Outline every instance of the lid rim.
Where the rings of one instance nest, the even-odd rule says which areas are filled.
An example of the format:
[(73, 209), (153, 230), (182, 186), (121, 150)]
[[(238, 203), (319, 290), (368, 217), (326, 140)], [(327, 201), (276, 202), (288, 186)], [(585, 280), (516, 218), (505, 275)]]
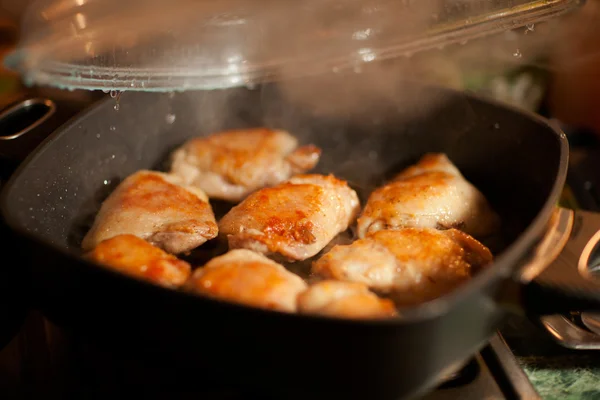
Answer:
[[(487, 12), (462, 20), (436, 23), (425, 32), (397, 37), (384, 36), (357, 40), (346, 37), (350, 31), (321, 38), (317, 36), (322, 45), (305, 49), (291, 48), (282, 53), (271, 54), (252, 48), (252, 54), (244, 54), (244, 46), (256, 46), (254, 39), (263, 37), (262, 33), (255, 38), (230, 45), (228, 41), (241, 39), (239, 31), (230, 37), (226, 30), (219, 41), (204, 40), (173, 51), (167, 47), (176, 43), (171, 41), (158, 48), (159, 55), (155, 57), (156, 43), (141, 42), (142, 47), (132, 51), (119, 42), (119, 35), (101, 36), (104, 28), (114, 29), (114, 20), (111, 25), (89, 28), (94, 35), (79, 32), (61, 39), (53, 40), (57, 35), (46, 36), (39, 42), (25, 41), (4, 59), (4, 67), (21, 73), (27, 82), (66, 88), (79, 88), (91, 90), (160, 90), (165, 91), (197, 89), (226, 88), (263, 83), (282, 76), (286, 79), (355, 68), (359, 69), (368, 63), (406, 56), (524, 26), (564, 14), (583, 4), (586, 0), (521, 0), (527, 3)], [(76, 9), (75, 22), (85, 25), (86, 21)], [(87, 47), (106, 50), (92, 55)], [(92, 3), (102, 0), (77, 0)], [(203, 48), (214, 44), (214, 50)], [(81, 58), (74, 61), (68, 58)], [(311, 49), (305, 54), (301, 51)]]

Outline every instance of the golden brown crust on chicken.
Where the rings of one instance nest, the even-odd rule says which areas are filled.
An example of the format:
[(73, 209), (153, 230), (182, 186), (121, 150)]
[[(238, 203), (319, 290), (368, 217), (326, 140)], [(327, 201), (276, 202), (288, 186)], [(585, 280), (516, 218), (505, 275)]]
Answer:
[(202, 268), (197, 269), (186, 286), (193, 291), (224, 300), (261, 308), (292, 312), (296, 312), (296, 299), (298, 294), (306, 289), (307, 285), (300, 277), (288, 271), (281, 265), (261, 255), (245, 249), (238, 249), (229, 252), (210, 261)]
[(476, 237), (485, 237), (496, 233), (500, 223), (498, 215), (494, 212), (482, 193), (465, 179), (460, 172), (444, 154), (427, 154), (416, 164), (405, 169), (390, 182), (372, 192), (362, 213), (358, 220), (358, 237), (365, 238), (369, 233), (384, 229), (394, 229), (408, 227), (424, 227), (441, 229), (458, 228)]
[(116, 236), (101, 242), (91, 251), (85, 254), (85, 258), (126, 274), (164, 286), (174, 288), (183, 285), (191, 274), (191, 269), (189, 264), (133, 235), (124, 234)]
[(321, 152), (316, 146), (310, 145), (299, 147), (296, 138), (284, 131), (264, 128), (251, 128), (247, 129), (233, 130), (216, 133), (206, 137), (192, 139), (173, 153), (172, 173), (183, 179), (186, 183), (200, 188), (206, 192), (210, 198), (222, 199), (229, 201), (239, 201), (257, 189), (278, 184), (295, 174), (303, 173), (313, 168), (318, 163)]
[(476, 240), (463, 232), (453, 229), (441, 231), (429, 228), (403, 228), (405, 229), (377, 231), (349, 245), (336, 246), (313, 264), (312, 272), (324, 278), (363, 283), (374, 289), (392, 293), (399, 304), (409, 305), (421, 303), (442, 296), (469, 279), (480, 269), (492, 262), (493, 256), (487, 248)]
[(346, 182), (332, 176), (316, 175), (299, 175), (279, 185), (254, 192), (222, 218), (219, 224), (220, 233), (227, 236), (230, 248), (244, 248), (266, 254), (279, 254), (290, 260), (303, 260), (313, 256), (323, 249), (336, 235), (347, 229), (359, 210), (359, 201), (356, 192), (349, 187)]
[(327, 280), (312, 285), (298, 296), (298, 312), (306, 314), (312, 314), (343, 318), (369, 319), (378, 318), (388, 318), (396, 315), (396, 310), (392, 301), (387, 299), (380, 298), (369, 290), (367, 286), (359, 283)]
[(212, 209), (205, 194), (196, 188), (190, 188), (180, 185), (177, 178), (163, 173), (141, 170), (127, 177), (111, 194), (103, 203), (93, 225), (82, 242), (82, 248), (88, 252), (102, 241), (121, 234), (133, 234), (171, 253), (180, 253), (189, 251), (218, 235), (218, 229)]

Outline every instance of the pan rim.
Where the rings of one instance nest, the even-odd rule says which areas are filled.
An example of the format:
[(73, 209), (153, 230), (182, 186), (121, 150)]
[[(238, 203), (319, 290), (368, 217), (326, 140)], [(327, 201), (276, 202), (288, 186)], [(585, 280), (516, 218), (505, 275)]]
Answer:
[(518, 237), (503, 251), (496, 257), (490, 266), (476, 275), (466, 284), (439, 298), (399, 311), (399, 315), (393, 318), (373, 319), (340, 318), (318, 315), (293, 313), (257, 308), (213, 298), (204, 295), (166, 288), (123, 274), (87, 260), (73, 250), (68, 249), (46, 240), (23, 227), (11, 213), (8, 199), (14, 187), (20, 182), (20, 178), (34, 160), (41, 156), (53, 142), (68, 132), (70, 127), (79, 123), (85, 118), (101, 110), (110, 99), (101, 100), (87, 109), (75, 115), (52, 133), (32, 152), (19, 165), (0, 192), (0, 214), (6, 223), (14, 232), (55, 252), (84, 264), (100, 273), (112, 274), (116, 278), (126, 279), (132, 286), (137, 285), (150, 287), (155, 291), (168, 295), (199, 300), (216, 303), (226, 307), (264, 315), (271, 315), (275, 318), (288, 318), (296, 321), (309, 320), (332, 324), (373, 327), (396, 327), (431, 320), (447, 314), (456, 304), (463, 302), (484, 287), (499, 279), (512, 279), (512, 275), (523, 267), (520, 263), (527, 250), (533, 247), (544, 231), (566, 181), (569, 155), (569, 147), (566, 135), (560, 128), (541, 115), (492, 99), (471, 92), (431, 85), (422, 85), (455, 94), (459, 94), (469, 99), (492, 105), (520, 115), (545, 126), (549, 131), (553, 132), (559, 146), (560, 159), (552, 188), (547, 199), (532, 221)]

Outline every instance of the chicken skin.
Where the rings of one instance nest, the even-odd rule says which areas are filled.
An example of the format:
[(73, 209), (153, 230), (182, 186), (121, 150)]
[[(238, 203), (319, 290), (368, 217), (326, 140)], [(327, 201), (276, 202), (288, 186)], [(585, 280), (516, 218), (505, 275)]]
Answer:
[(395, 316), (396, 312), (395, 306), (391, 300), (380, 298), (369, 290), (367, 286), (359, 283), (328, 280), (314, 284), (298, 296), (298, 312), (306, 314), (312, 314), (343, 318), (369, 319), (372, 318), (385, 318)]
[(313, 145), (298, 147), (297, 139), (285, 131), (261, 128), (224, 131), (205, 137), (192, 139), (173, 153), (171, 172), (182, 178), (184, 182), (202, 189), (209, 197), (234, 202), (240, 201), (250, 193), (261, 188), (278, 184), (295, 174), (304, 173), (313, 168), (319, 161), (321, 150)]
[(126, 274), (158, 284), (165, 287), (175, 288), (184, 284), (190, 276), (191, 268), (189, 264), (137, 237), (137, 236), (125, 234), (116, 236), (101, 242), (90, 252), (85, 254), (85, 258)]
[(201, 190), (181, 185), (177, 177), (158, 172), (142, 170), (127, 177), (110, 195), (103, 203), (90, 230), (83, 239), (82, 247), (85, 252), (91, 250), (101, 242), (112, 237), (124, 234), (134, 235), (170, 253), (178, 254), (189, 251), (218, 235), (218, 228), (212, 209), (205, 194)]
[(337, 246), (312, 264), (312, 273), (324, 278), (363, 283), (375, 290), (392, 293), (398, 304), (413, 305), (440, 297), (471, 278), (473, 274), (491, 262), (493, 258), (491, 252), (474, 238), (457, 229), (439, 230), (428, 228), (405, 228), (396, 230), (384, 230), (375, 232), (349, 245)]
[(487, 237), (497, 232), (500, 222), (499, 218), (481, 192), (465, 179), (461, 173), (444, 154), (427, 154), (416, 164), (404, 170), (389, 183), (373, 191), (357, 223), (357, 232), (359, 237), (364, 238), (368, 233), (386, 229), (394, 229), (406, 227), (435, 228), (440, 229), (457, 228), (477, 238)]
[(349, 187), (347, 183), (332, 176), (318, 175), (313, 174), (296, 176), (274, 187), (265, 188), (253, 193), (227, 213), (219, 223), (220, 234), (227, 236), (230, 249), (244, 248), (268, 255), (278, 255), (289, 261), (305, 260), (317, 254), (337, 235), (347, 229), (358, 213), (360, 205), (357, 193)]
[(288, 271), (281, 265), (260, 254), (244, 249), (237, 249), (215, 258), (210, 261), (202, 268), (195, 270), (187, 286), (193, 291), (224, 300), (260, 308), (291, 312), (295, 312), (297, 308), (296, 301), (298, 294), (307, 288), (306, 283), (298, 276)]

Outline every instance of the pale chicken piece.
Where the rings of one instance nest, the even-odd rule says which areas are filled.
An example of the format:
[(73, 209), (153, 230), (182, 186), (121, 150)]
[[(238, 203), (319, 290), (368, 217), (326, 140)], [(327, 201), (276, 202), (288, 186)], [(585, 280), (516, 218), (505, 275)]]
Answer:
[(263, 128), (252, 128), (250, 129), (231, 130), (213, 134), (209, 136), (190, 140), (173, 153), (171, 172), (180, 177), (188, 184), (201, 188), (211, 198), (235, 202), (242, 199), (255, 190), (281, 183), (295, 174), (304, 173), (313, 168), (319, 161), (321, 150), (313, 145), (298, 147), (298, 140), (286, 131)]
[(364, 283), (374, 290), (385, 292), (392, 292), (394, 298), (399, 304), (410, 305), (421, 303), (442, 296), (468, 280), (478, 271), (493, 261), (493, 257), (489, 249), (472, 237), (457, 229), (440, 230), (429, 228), (403, 228), (405, 229), (377, 231), (349, 245), (337, 246), (312, 264), (312, 272), (322, 278)]
[(313, 256), (323, 249), (335, 236), (347, 229), (358, 213), (360, 205), (357, 193), (344, 181), (329, 175), (299, 175), (274, 187), (262, 189), (253, 193), (227, 213), (219, 223), (220, 234), (226, 235), (230, 248), (244, 248), (268, 255), (279, 255), (289, 261), (304, 260)]
[(205, 194), (197, 188), (181, 185), (178, 178), (164, 173), (142, 170), (131, 175), (121, 182), (103, 203), (91, 228), (83, 240), (82, 245), (83, 250), (88, 251), (92, 249), (102, 241), (118, 235), (127, 234), (135, 235), (168, 252), (176, 254), (190, 251), (218, 235), (218, 227), (212, 209)]
[(298, 313), (322, 315), (343, 318), (370, 319), (375, 318), (388, 318), (397, 315), (394, 303), (388, 299), (382, 299), (370, 291), (366, 285), (359, 283), (328, 280), (312, 285), (298, 296)]
[(86, 258), (120, 272), (167, 287), (175, 288), (184, 284), (190, 276), (191, 268), (188, 263), (156, 247), (135, 235), (117, 235), (101, 242), (91, 251), (85, 254)]
[(260, 254), (244, 249), (237, 249), (212, 259), (202, 268), (195, 270), (187, 286), (191, 290), (215, 298), (260, 308), (291, 312), (295, 312), (297, 308), (296, 303), (297, 296), (307, 288), (306, 283), (298, 276), (288, 271), (281, 265)]
[(372, 192), (357, 224), (357, 235), (363, 239), (368, 233), (386, 229), (394, 229), (406, 227), (425, 227), (441, 229), (456, 228), (478, 238), (486, 237), (497, 233), (501, 221), (482, 193), (468, 181), (444, 154), (427, 154), (416, 164), (404, 170), (389, 183)]

